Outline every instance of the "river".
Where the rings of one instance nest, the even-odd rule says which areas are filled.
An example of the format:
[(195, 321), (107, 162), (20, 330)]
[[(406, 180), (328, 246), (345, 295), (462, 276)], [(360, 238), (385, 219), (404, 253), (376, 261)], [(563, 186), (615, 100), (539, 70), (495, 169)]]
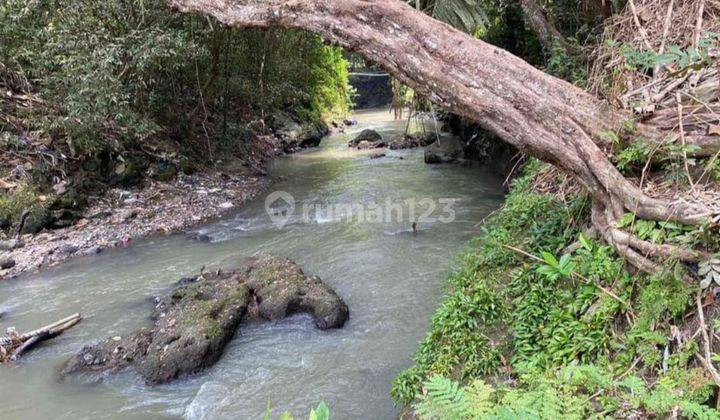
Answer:
[[(268, 217), (264, 196), (217, 222), (197, 228), (212, 238), (210, 244), (189, 240), (183, 235), (160, 236), (141, 241), (127, 248), (109, 250), (97, 256), (78, 258), (54, 269), (0, 284), (0, 310), (8, 312), (0, 321), (0, 327), (15, 326), (21, 331), (35, 328), (78, 311), (85, 317), (79, 325), (28, 354), (17, 366), (0, 366), (0, 419), (62, 419), (163, 418), (234, 419), (261, 418), (268, 401), (274, 418), (287, 409), (299, 419), (307, 418), (310, 407), (324, 399), (337, 419), (390, 419), (398, 414), (388, 394), (393, 376), (412, 364), (412, 357), (439, 302), (453, 258), (480, 229), (479, 222), (503, 202), (501, 180), (475, 166), (423, 164), (423, 150), (388, 151), (386, 157), (371, 159), (370, 153), (348, 150), (346, 141), (363, 128), (375, 128), (384, 136), (403, 131), (405, 123), (391, 121), (387, 111), (358, 112), (359, 124), (344, 133), (325, 138), (319, 147), (276, 160), (269, 172), (278, 179), (267, 192), (284, 191), (294, 197), (296, 210), (282, 227)], [(162, 293), (180, 277), (199, 272), (200, 266), (232, 265), (233, 259), (259, 252), (268, 252), (294, 259), (306, 272), (318, 275), (345, 299), (350, 309), (350, 320), (343, 329), (323, 332), (315, 329), (309, 318), (298, 315), (276, 323), (243, 324), (218, 363), (201, 375), (154, 387), (147, 386), (130, 372), (109, 376), (97, 383), (82, 377), (59, 381), (56, 368), (86, 343), (101, 338), (123, 334), (150, 323), (151, 296)], [(336, 204), (403, 204), (408, 212), (413, 199), (420, 205), (417, 212), (441, 199), (452, 199), (453, 222), (422, 221), (418, 235), (410, 233), (410, 217), (381, 221), (342, 217), (326, 210)], [(302, 212), (310, 204), (323, 206), (320, 212)], [(438, 203), (434, 216), (449, 216)]]

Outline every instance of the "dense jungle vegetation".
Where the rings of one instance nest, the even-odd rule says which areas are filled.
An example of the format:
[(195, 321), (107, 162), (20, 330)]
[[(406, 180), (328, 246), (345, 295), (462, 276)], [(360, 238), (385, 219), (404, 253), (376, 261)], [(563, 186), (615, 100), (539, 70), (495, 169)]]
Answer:
[(322, 128), (325, 121), (343, 116), (352, 104), (346, 64), (340, 49), (324, 45), (319, 37), (302, 31), (230, 29), (203, 17), (184, 15), (171, 11), (163, 0), (63, 1), (9, 0), (0, 5), (0, 85), (4, 89), (0, 106), (0, 144), (3, 176), (12, 171), (20, 186), (0, 199), (0, 218), (4, 227), (16, 221), (20, 210), (36, 203), (37, 194), (53, 195), (52, 186), (64, 181), (81, 189), (100, 189), (88, 179), (100, 178), (103, 184), (132, 184), (138, 182), (149, 161), (190, 171), (198, 167), (210, 165), (227, 153), (246, 160), (258, 159), (265, 151), (254, 137), (293, 121)]

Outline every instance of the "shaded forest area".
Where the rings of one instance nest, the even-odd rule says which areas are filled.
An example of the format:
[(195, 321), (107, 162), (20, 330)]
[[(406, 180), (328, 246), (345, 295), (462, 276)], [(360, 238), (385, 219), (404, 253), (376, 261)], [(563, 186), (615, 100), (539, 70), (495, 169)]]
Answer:
[(348, 112), (351, 100), (346, 64), (339, 49), (324, 45), (319, 37), (302, 31), (231, 29), (206, 18), (179, 14), (170, 10), (163, 0), (75, 1), (38, 1), (10, 0), (0, 6), (0, 90), (0, 189), (0, 229), (19, 229), (24, 210), (37, 209), (29, 218), (43, 219), (43, 223), (33, 223), (34, 229), (72, 224), (81, 215), (88, 194), (97, 195), (109, 187), (131, 187), (147, 177), (166, 181), (181, 172), (187, 173), (239, 159), (252, 171), (262, 171), (263, 163), (279, 149), (291, 150), (318, 141), (327, 131), (326, 121), (340, 119)]

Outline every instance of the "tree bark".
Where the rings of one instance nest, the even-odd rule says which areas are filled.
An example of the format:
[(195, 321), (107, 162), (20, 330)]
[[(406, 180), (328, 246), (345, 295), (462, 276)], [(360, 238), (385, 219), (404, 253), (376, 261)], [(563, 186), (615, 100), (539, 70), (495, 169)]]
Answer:
[[(653, 199), (619, 173), (608, 157), (612, 145), (603, 133), (607, 131), (619, 132), (623, 122), (634, 118), (630, 113), (612, 109), (597, 98), (571, 84), (546, 74), (506, 51), (486, 43), (431, 18), (401, 1), (387, 0), (169, 0), (172, 6), (184, 12), (199, 12), (211, 15), (227, 25), (243, 27), (279, 27), (309, 30), (382, 66), (395, 77), (442, 107), (476, 122), (525, 153), (550, 163), (573, 176), (587, 188), (593, 200), (595, 211), (606, 214), (603, 220), (616, 220), (629, 211), (644, 219), (678, 221), (694, 225), (710, 219), (713, 212), (703, 205)], [(686, 142), (702, 146), (699, 154), (708, 155), (720, 149), (718, 140), (706, 138), (685, 138)], [(639, 124), (636, 133), (654, 143), (664, 141), (667, 134), (656, 128)], [(603, 233), (613, 227), (602, 222)]]
[(564, 37), (548, 18), (544, 10), (537, 0), (520, 0), (520, 4), (529, 27), (531, 28), (546, 51), (552, 51), (558, 43), (568, 51), (575, 50)]

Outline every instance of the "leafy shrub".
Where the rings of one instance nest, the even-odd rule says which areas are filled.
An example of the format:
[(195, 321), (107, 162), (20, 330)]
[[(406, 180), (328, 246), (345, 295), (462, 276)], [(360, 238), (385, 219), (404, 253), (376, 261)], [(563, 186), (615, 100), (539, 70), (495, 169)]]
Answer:
[(667, 416), (674, 410), (683, 417), (693, 419), (720, 419), (718, 412), (702, 404), (712, 390), (700, 373), (701, 388), (695, 392), (688, 392), (685, 380), (697, 380), (699, 374), (696, 370), (684, 377), (675, 377), (671, 374), (666, 375), (651, 387), (643, 380), (635, 376), (628, 376), (622, 379), (614, 379), (610, 373), (595, 365), (576, 365), (536, 375), (526, 375), (521, 378), (519, 386), (513, 388), (501, 387), (494, 388), (477, 379), (464, 386), (450, 379), (438, 376), (429, 378), (423, 385), (424, 391), (414, 406), (415, 412), (423, 419), (451, 419), (455, 420), (476, 419), (583, 419), (594, 416), (632, 417)]
[[(481, 236), (472, 242), (467, 252), (458, 261), (458, 269), (451, 275), (449, 292), (432, 320), (430, 331), (415, 357), (415, 365), (397, 376), (391, 390), (395, 401), (409, 405), (423, 418), (463, 419), (486, 418), (553, 418), (622, 417), (644, 415), (666, 416), (673, 410), (688, 418), (718, 418), (718, 413), (704, 405), (714, 389), (705, 371), (693, 366), (697, 345), (691, 341), (670, 352), (671, 325), (680, 325), (696, 288), (683, 282), (681, 274), (671, 271), (655, 276), (628, 273), (612, 248), (580, 233), (578, 226), (588, 219), (586, 200), (583, 196), (566, 197), (566, 205), (553, 196), (532, 192), (532, 178), (543, 169), (532, 161), (524, 175), (516, 180), (504, 207), (487, 220)], [(619, 225), (650, 241), (681, 241), (696, 240), (685, 226), (638, 220), (631, 214), (621, 219)], [(643, 378), (633, 376), (638, 366), (642, 366)], [(577, 240), (571, 251), (565, 250)]]
[(7, 223), (16, 221), (25, 210), (42, 205), (42, 203), (34, 190), (31, 187), (23, 186), (16, 189), (13, 193), (0, 195), (0, 221)]

